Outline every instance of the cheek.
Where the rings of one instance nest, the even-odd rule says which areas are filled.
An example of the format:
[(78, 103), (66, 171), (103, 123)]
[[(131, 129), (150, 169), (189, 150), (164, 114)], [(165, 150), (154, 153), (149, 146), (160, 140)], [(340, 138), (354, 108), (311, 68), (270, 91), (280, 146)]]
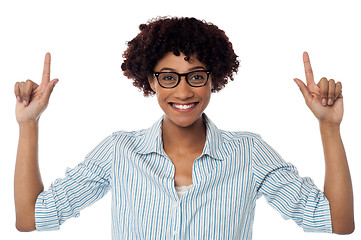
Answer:
[(164, 104), (164, 103), (167, 99), (169, 95), (169, 93), (165, 90), (162, 88), (158, 86), (155, 86), (156, 94), (156, 95), (158, 102), (160, 105)]
[(206, 90), (205, 88), (204, 94), (207, 96), (208, 100), (210, 99), (212, 92), (211, 93), (213, 86), (212, 82), (210, 82), (210, 83), (206, 85)]
[(211, 93), (209, 92), (206, 97), (207, 106), (209, 104), (211, 96)]
[(160, 92), (156, 92), (157, 100), (159, 105), (161, 105), (162, 102), (162, 98), (160, 94), (158, 93)]
[(202, 98), (204, 103), (208, 105), (209, 102), (211, 97), (211, 88), (207, 86), (207, 87), (203, 89), (201, 90), (203, 91), (199, 92), (199, 96)]

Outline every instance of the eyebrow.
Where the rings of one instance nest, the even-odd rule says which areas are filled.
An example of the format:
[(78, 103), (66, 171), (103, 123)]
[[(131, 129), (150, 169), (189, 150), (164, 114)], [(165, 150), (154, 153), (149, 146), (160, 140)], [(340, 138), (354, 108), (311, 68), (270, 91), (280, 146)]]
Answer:
[[(196, 66), (189, 69), (189, 71), (191, 71), (201, 69), (205, 70), (206, 69), (202, 66)], [(176, 71), (176, 69), (165, 67), (161, 69), (160, 72), (165, 71)]]

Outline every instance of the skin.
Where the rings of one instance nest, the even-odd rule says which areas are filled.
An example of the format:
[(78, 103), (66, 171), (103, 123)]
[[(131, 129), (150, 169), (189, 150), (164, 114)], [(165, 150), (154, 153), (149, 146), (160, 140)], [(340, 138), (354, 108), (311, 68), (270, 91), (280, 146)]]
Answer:
[(355, 227), (354, 222), (353, 197), (352, 183), (344, 147), (342, 141), (340, 131), (340, 126), (343, 116), (344, 109), (343, 105), (342, 86), (340, 82), (335, 83), (333, 79), (328, 80), (324, 77), (316, 84), (314, 80), (313, 72), (308, 53), (304, 51), (303, 58), (307, 85), (296, 77), (294, 80), (299, 87), (304, 97), (306, 104), (318, 120), (319, 124), (325, 159), (325, 173), (324, 192), (330, 204), (331, 217), (332, 221), (332, 228), (334, 233), (343, 234), (349, 234), (353, 232)]
[[(353, 203), (352, 185), (345, 152), (340, 135), (340, 125), (343, 114), (343, 101), (341, 83), (336, 83), (331, 79), (322, 78), (317, 85), (315, 82), (308, 54), (304, 52), (303, 56), (307, 85), (299, 79), (293, 79), (299, 87), (305, 99), (307, 105), (319, 121), (320, 129), (324, 152), (326, 169), (324, 191), (330, 204), (333, 232), (340, 234), (348, 234), (353, 232), (354, 228)], [(40, 86), (29, 80), (25, 82), (19, 82), (15, 84), (15, 95), (17, 99), (16, 108), (16, 118), (19, 124), (19, 141), (14, 185), (16, 216), (16, 226), (19, 231), (30, 231), (35, 230), (35, 215), (34, 207), (37, 196), (44, 190), (38, 164), (38, 127), (41, 114), (47, 107), (51, 93), (58, 79), (50, 80), (50, 56), (48, 52), (45, 57), (43, 77)], [(149, 81), (152, 88), (156, 93), (158, 102), (165, 114), (162, 128), (163, 146), (165, 151), (174, 164), (175, 168), (175, 185), (188, 185), (192, 183), (192, 166), (194, 161), (202, 152), (206, 138), (206, 127), (202, 120), (202, 114), (210, 101), (211, 91), (211, 78), (204, 87), (194, 88), (188, 85), (183, 76), (177, 88), (167, 89), (160, 87), (156, 79), (150, 76)], [(185, 55), (176, 56), (170, 53), (161, 59), (155, 67), (154, 72), (171, 71), (186, 73), (200, 67), (205, 69), (205, 65), (197, 60), (195, 56), (188, 62), (184, 60)], [(171, 104), (188, 104), (196, 103), (194, 107), (185, 111), (179, 111)]]
[(16, 82), (14, 91), (17, 99), (16, 108), (16, 118), (19, 125), (19, 140), (15, 170), (14, 185), (14, 192), (16, 215), (16, 228), (20, 231), (30, 231), (35, 230), (35, 204), (37, 197), (44, 189), (39, 169), (38, 160), (38, 130), (40, 115), (47, 107), (49, 99), (54, 87), (59, 79), (54, 79), (50, 82), (50, 62), (51, 60), (50, 53), (47, 53), (45, 57), (44, 66), (41, 84), (39, 85), (30, 80), (23, 82)]
[[(165, 113), (162, 128), (163, 148), (175, 166), (175, 186), (192, 185), (192, 168), (194, 160), (202, 153), (206, 138), (206, 128), (202, 118), (202, 114), (208, 105), (211, 97), (211, 75), (210, 78), (205, 86), (201, 87), (190, 87), (183, 76), (177, 87), (173, 88), (164, 88), (159, 85), (155, 77), (148, 78), (151, 87), (156, 94), (159, 105)], [(157, 64), (154, 69), (155, 72), (170, 72), (187, 73), (196, 70), (206, 70), (206, 66), (193, 56), (191, 57), (190, 61), (184, 61), (185, 55), (176, 56), (170, 52), (163, 57)], [(196, 105), (185, 112), (173, 107), (172, 104), (179, 104), (184, 105), (196, 102)]]

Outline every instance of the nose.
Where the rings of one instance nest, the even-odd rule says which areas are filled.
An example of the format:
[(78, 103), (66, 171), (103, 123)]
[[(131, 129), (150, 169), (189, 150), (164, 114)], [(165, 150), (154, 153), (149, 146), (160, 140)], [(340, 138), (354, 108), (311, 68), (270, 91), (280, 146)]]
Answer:
[(192, 87), (186, 82), (185, 76), (182, 76), (178, 85), (174, 89), (175, 91), (174, 96), (179, 99), (181, 100), (185, 100), (193, 97), (194, 95)]

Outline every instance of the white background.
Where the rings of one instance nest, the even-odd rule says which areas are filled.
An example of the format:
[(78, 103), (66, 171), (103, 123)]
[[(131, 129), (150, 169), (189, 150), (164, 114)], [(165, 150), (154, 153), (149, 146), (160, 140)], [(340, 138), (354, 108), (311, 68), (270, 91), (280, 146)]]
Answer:
[(301, 176), (311, 176), (319, 188), (323, 189), (324, 161), (317, 120), (307, 108), (297, 86), (293, 81), (294, 77), (304, 79), (302, 52), (309, 51), (316, 80), (324, 76), (342, 82), (345, 105), (345, 113), (342, 125), (342, 134), (352, 175), (354, 191), (356, 231), (351, 236), (305, 233), (292, 220), (286, 221), (261, 198), (257, 203), (253, 239), (360, 239), (360, 164), (360, 100), (361, 38), (360, 34), (361, 16), (357, 1), (318, 1), (314, 0), (292, 1), (230, 1), (226, 0), (218, 1), (104, 1), (13, 1), (0, 2), (0, 128), (1, 172), (0, 239), (111, 239), (110, 194), (81, 213), (79, 218), (68, 220), (59, 231), (40, 233), (19, 233), (15, 228), (15, 213), (13, 201), (13, 176), (18, 136), (18, 128), (14, 113), (15, 99), (13, 88), (15, 82), (30, 79), (40, 83), (45, 53), (49, 51), (52, 55), (51, 78), (59, 78), (60, 82), (55, 88), (48, 108), (41, 118), (40, 137), (40, 164), (44, 184), (46, 189), (55, 178), (64, 176), (65, 169), (82, 161), (84, 156), (105, 137), (115, 130), (136, 130), (148, 127), (162, 115), (155, 98), (145, 98), (121, 73), (122, 54), (126, 47), (126, 42), (137, 36), (139, 24), (157, 16), (192, 16), (214, 23), (228, 35), (241, 62), (235, 81), (230, 83), (220, 93), (214, 94), (206, 113), (219, 128), (230, 130), (244, 130), (258, 133), (287, 160), (297, 165)]

